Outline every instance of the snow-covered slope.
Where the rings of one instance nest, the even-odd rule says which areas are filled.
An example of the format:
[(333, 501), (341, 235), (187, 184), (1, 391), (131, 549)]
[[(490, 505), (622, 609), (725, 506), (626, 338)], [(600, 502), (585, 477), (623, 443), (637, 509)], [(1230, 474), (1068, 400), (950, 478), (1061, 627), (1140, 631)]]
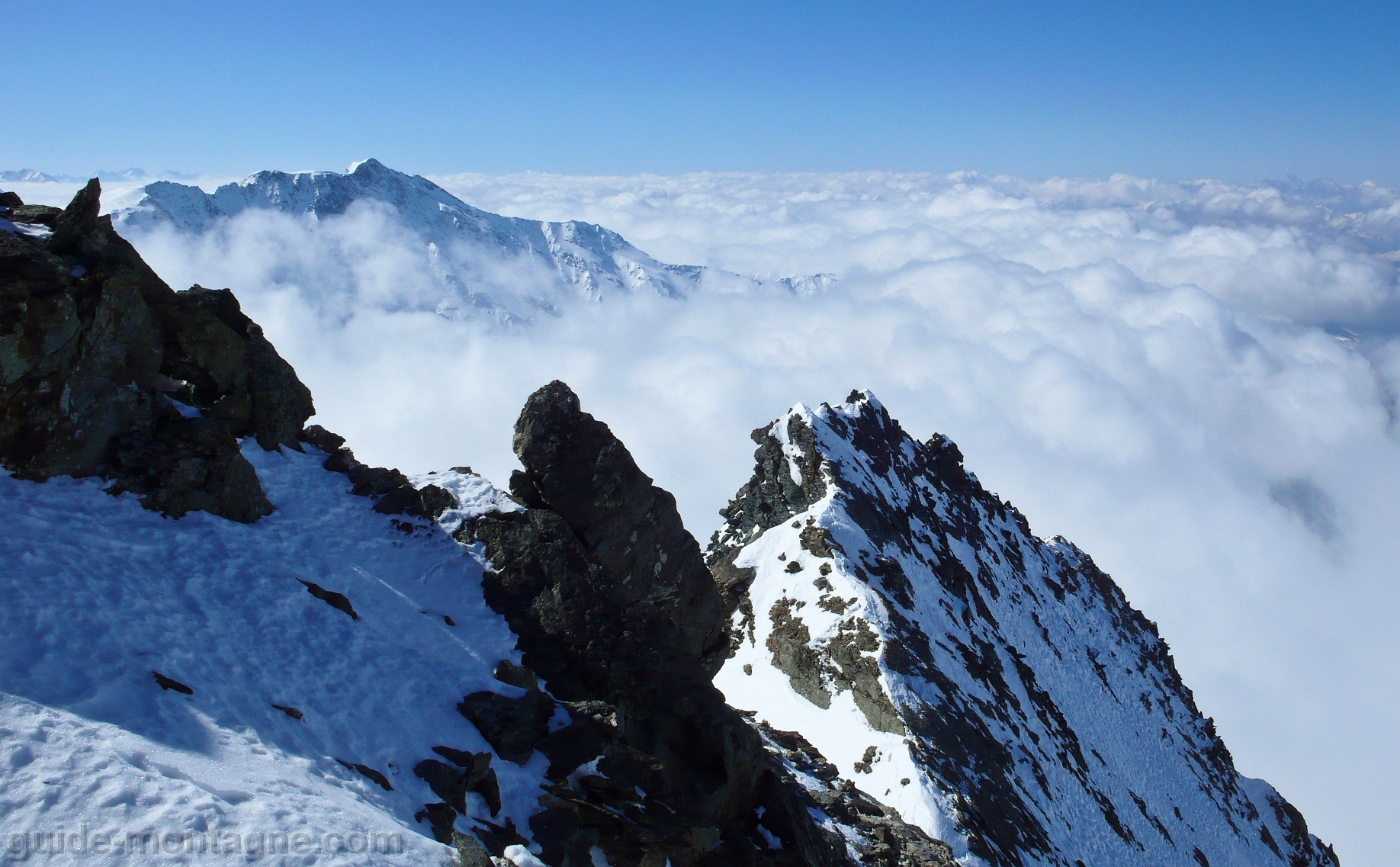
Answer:
[(1228, 751), (1181, 681), (1157, 628), (1128, 604), (1118, 587), (1082, 552), (1063, 539), (1038, 540), (1018, 511), (981, 487), (954, 444), (939, 435), (921, 444), (906, 434), (870, 393), (853, 393), (844, 404), (810, 410), (800, 405), (754, 437), (760, 445), (756, 475), (732, 503), (707, 555), (723, 585), (742, 599), (734, 616), (734, 652), (715, 681), (731, 703), (780, 728), (799, 731), (848, 778), (931, 834), (991, 865), (1335, 865), (1335, 856), (1308, 832), (1302, 817), (1267, 784), (1238, 775)]
[[(93, 856), (107, 847), (119, 861), (133, 834), (167, 844), (164, 862), (203, 863), (198, 846), (253, 850), (302, 845), (276, 864), (440, 864), (449, 853), (414, 814), (437, 797), (412, 770), (440, 745), (481, 754), (491, 749), (455, 704), (474, 690), (521, 694), (491, 676), (500, 659), (519, 660), (509, 628), (480, 598), (481, 561), (443, 531), (471, 514), (516, 507), (478, 476), (454, 473), (430, 476), (463, 504), (408, 535), (348, 490), (346, 476), (322, 470), (323, 453), (262, 450), (249, 440), (244, 452), (278, 511), (254, 524), (241, 524), (198, 512), (176, 521), (142, 508), (133, 495), (108, 496), (97, 479), (30, 482), (0, 474), (0, 636), (0, 826), (12, 861), (29, 852), (36, 863), (66, 863), (62, 857), (40, 858), (52, 835), (66, 834)], [(526, 827), (546, 762), (540, 754), (524, 765), (493, 761), (504, 804), (494, 820)], [(345, 595), (357, 619), (311, 595), (304, 581)], [(482, 796), (470, 794), (472, 815), (493, 818)], [(193, 690), (162, 689), (154, 672)], [(354, 765), (380, 772), (391, 789), (384, 788)]]
[[(222, 220), (258, 208), (319, 220), (344, 215), (354, 207), (385, 207), (413, 237), (425, 244), (437, 275), (459, 297), (446, 299), (438, 307), (446, 315), (478, 310), (506, 320), (524, 320), (541, 311), (553, 311), (570, 296), (597, 301), (614, 293), (651, 292), (667, 297), (683, 297), (695, 289), (703, 268), (662, 264), (605, 227), (575, 221), (545, 222), (496, 215), (470, 206), (420, 176), (407, 176), (371, 159), (355, 164), (348, 173), (262, 171), (240, 182), (223, 185), (210, 195), (197, 187), (164, 181), (148, 185), (138, 205), (114, 213), (114, 222), (122, 233), (132, 237), (163, 226), (197, 234), (214, 230)], [(511, 274), (494, 274), (480, 263), (483, 254), (516, 270)]]

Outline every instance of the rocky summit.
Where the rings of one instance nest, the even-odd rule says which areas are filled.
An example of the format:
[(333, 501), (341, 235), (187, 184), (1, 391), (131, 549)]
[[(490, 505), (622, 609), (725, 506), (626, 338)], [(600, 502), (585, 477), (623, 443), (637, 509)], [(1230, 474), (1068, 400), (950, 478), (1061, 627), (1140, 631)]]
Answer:
[(0, 563), (0, 785), (9, 860), (117, 851), (179, 864), (212, 853), (288, 863), (658, 867), (741, 865), (1336, 865), (1296, 810), (1265, 783), (1244, 778), (1176, 672), (1164, 640), (1089, 557), (1063, 540), (1038, 540), (1018, 511), (983, 489), (948, 439), (913, 440), (867, 392), (813, 411), (800, 406), (756, 433), (756, 466), (706, 551), (684, 528), (674, 501), (562, 381), (531, 394), (515, 425), (513, 445), (522, 467), (502, 490), (465, 467), (415, 477), (359, 462), (342, 437), (312, 424), (312, 397), (228, 290), (171, 290), (101, 218), (96, 180), (61, 211), (0, 194)]

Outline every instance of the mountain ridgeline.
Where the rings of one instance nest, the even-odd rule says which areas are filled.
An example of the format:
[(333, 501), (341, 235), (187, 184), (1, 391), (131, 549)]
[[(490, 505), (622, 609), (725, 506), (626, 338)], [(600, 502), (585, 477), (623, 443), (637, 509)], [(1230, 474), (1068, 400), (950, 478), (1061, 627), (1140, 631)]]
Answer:
[[(869, 392), (811, 410), (800, 406), (756, 433), (756, 467), (706, 550), (684, 529), (673, 497), (653, 484), (610, 430), (560, 381), (531, 394), (515, 425), (513, 447), (523, 467), (502, 491), (464, 467), (415, 478), (358, 462), (341, 437), (311, 424), (312, 396), (227, 290), (171, 291), (99, 214), (96, 180), (64, 210), (26, 206), (11, 193), (0, 196), (0, 462), (17, 555), (1, 618), (11, 650), (0, 653), (0, 743), (13, 759), (0, 775), (12, 807), (6, 822), (38, 821), (61, 807), (68, 823), (102, 828), (118, 820), (240, 827), (279, 815), (317, 828), (362, 813), (421, 842), (369, 862), (352, 851), (323, 851), (324, 863), (422, 863), (425, 851), (461, 864), (644, 867), (707, 865), (1133, 865), (1330, 867), (1338, 859), (1309, 832), (1302, 816), (1266, 783), (1244, 778), (1176, 672), (1164, 640), (1089, 557), (1065, 540), (1038, 540), (1018, 511), (981, 487), (947, 438), (911, 439)], [(95, 756), (92, 775), (130, 766), (159, 815), (130, 798), (61, 798), (53, 786), (82, 756)], [(199, 616), (97, 629), (100, 612), (84, 607), (89, 585), (100, 595), (135, 593), (150, 610), (197, 611)], [(64, 526), (86, 511), (135, 528), (118, 567)], [(9, 744), (37, 713), (87, 733), (81, 751), (39, 737)], [(292, 180), (280, 195), (343, 211), (335, 179)], [(47, 672), (91, 666), (112, 672), (61, 691)], [(222, 783), (197, 787), (221, 805), (204, 809), (180, 787), (218, 767)], [(189, 213), (239, 200), (246, 188), (184, 201)], [(250, 628), (221, 628), (246, 617), (246, 598), (258, 600)], [(187, 581), (172, 564), (210, 563)], [(244, 742), (257, 747), (243, 764), (228, 757)], [(377, 163), (338, 178), (375, 179)], [(348, 679), (365, 685), (356, 698), (337, 688)]]
[[(138, 204), (113, 213), (117, 229), (133, 239), (154, 231), (172, 231), (189, 237), (216, 233), (240, 216), (279, 215), (296, 219), (309, 234), (342, 219), (370, 218), (373, 232), (401, 231), (422, 257), (423, 278), (432, 284), (392, 298), (392, 309), (422, 309), (450, 319), (483, 319), (514, 325), (563, 314), (569, 305), (645, 293), (676, 300), (691, 296), (711, 281), (746, 288), (769, 286), (779, 291), (803, 294), (819, 292), (834, 278), (821, 274), (764, 280), (698, 266), (663, 264), (605, 226), (577, 221), (551, 222), (499, 215), (471, 206), (425, 178), (401, 173), (371, 158), (353, 165), (347, 173), (264, 171), (206, 194), (200, 187), (162, 180), (145, 186)], [(324, 298), (307, 298), (312, 304), (326, 303)]]
[(754, 477), (722, 513), (727, 521), (711, 542), (706, 556), (733, 609), (731, 656), (716, 681), (733, 705), (753, 710), (777, 727), (798, 729), (866, 791), (896, 807), (904, 819), (993, 865), (1336, 864), (1335, 855), (1309, 834), (1301, 815), (1264, 782), (1241, 777), (1211, 721), (1201, 716), (1154, 624), (1128, 604), (1120, 589), (1081, 551), (1064, 539), (1038, 540), (1021, 513), (981, 487), (954, 443), (939, 434), (922, 443), (907, 435), (870, 393), (853, 392), (842, 405), (795, 409), (753, 435), (759, 446)]

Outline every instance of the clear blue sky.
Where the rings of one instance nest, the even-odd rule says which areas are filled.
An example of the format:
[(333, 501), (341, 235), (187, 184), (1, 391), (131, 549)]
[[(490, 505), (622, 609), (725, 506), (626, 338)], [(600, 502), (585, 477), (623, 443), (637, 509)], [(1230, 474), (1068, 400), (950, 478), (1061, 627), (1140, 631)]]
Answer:
[(335, 168), (370, 155), (411, 173), (535, 170), (574, 173), (677, 172), (695, 170), (974, 170), (1036, 177), (1061, 174), (1103, 176), (1120, 171), (1155, 177), (1255, 180), (1288, 176), (1400, 184), (1400, 3), (986, 3), (649, 3), (79, 2), (1, 2), (0, 167), (78, 174), (123, 168), (240, 174), (263, 168)]

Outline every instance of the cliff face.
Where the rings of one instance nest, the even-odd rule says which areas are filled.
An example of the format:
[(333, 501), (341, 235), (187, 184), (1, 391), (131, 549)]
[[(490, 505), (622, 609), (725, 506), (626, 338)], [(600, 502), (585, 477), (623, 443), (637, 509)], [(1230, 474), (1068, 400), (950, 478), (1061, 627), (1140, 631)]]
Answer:
[(244, 522), (254, 521), (272, 510), (249, 463), (240, 455), (236, 439), (251, 435), (267, 450), (283, 445), (299, 449), (297, 435), (314, 410), (309, 392), (228, 292), (199, 288), (177, 293), (161, 281), (99, 211), (100, 186), (94, 178), (64, 210), (15, 204), (7, 215), (18, 231), (0, 231), (0, 404), (0, 464), (21, 477), (41, 480), (54, 475), (97, 476), (113, 481), (111, 492), (131, 490), (149, 507), (175, 517), (197, 509)]
[(734, 602), (733, 653), (716, 681), (731, 703), (805, 735), (863, 790), (899, 810), (905, 820), (994, 865), (1336, 864), (1335, 856), (1308, 832), (1300, 814), (1265, 783), (1241, 777), (1209, 720), (1202, 717), (1157, 631), (1088, 556), (1063, 539), (1038, 540), (1019, 512), (982, 488), (953, 443), (938, 435), (921, 443), (909, 437), (869, 393), (853, 393), (843, 404), (810, 410), (800, 406), (759, 432), (755, 476), (724, 512), (728, 524), (714, 537), (706, 556)]

